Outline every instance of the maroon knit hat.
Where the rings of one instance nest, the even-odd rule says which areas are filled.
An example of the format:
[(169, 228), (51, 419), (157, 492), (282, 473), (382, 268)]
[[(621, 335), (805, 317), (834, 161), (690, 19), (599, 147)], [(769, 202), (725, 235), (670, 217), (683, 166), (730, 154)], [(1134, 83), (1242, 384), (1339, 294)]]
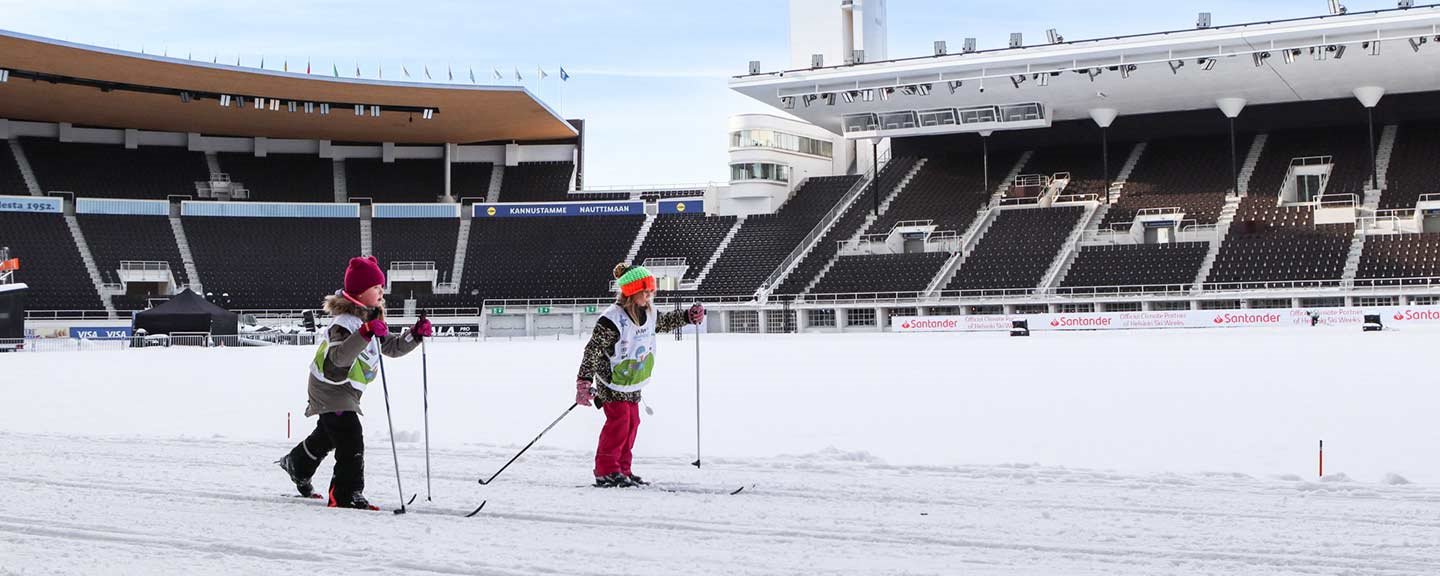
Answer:
[(344, 291), (351, 296), (358, 295), (374, 286), (386, 284), (386, 278), (379, 266), (375, 256), (353, 257), (349, 262), (344, 277)]

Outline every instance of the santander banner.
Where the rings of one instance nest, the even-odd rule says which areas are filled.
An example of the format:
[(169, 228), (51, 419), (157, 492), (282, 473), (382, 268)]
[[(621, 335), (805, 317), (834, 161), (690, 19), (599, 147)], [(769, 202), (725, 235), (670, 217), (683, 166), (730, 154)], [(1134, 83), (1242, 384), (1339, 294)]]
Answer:
[[(1324, 325), (1361, 325), (1365, 314), (1378, 314), (1386, 325), (1399, 325), (1419, 323), (1440, 323), (1440, 306), (1401, 307), (1281, 309), (1208, 310), (1010, 315), (914, 316), (893, 317), (890, 331), (898, 332), (1009, 331), (1013, 320), (1027, 320), (1031, 331), (1060, 330), (1114, 330), (1168, 328), (1295, 327), (1310, 327), (1312, 322)], [(1318, 322), (1312, 319), (1311, 312), (1318, 315)]]

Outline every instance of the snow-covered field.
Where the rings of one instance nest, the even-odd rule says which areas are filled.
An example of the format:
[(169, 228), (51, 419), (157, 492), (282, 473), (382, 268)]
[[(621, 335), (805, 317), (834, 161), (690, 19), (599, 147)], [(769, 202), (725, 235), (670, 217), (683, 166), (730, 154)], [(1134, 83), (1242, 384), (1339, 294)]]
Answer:
[[(148, 350), (2, 355), (0, 365), (0, 574), (148, 573), (201, 574), (347, 573), (404, 574), (1438, 574), (1440, 562), (1440, 429), (1433, 418), (1440, 396), (1426, 363), (1440, 329), (1413, 327), (1371, 335), (1347, 328), (1045, 333), (1021, 340), (994, 334), (707, 336), (702, 337), (703, 470), (688, 465), (695, 456), (694, 342), (664, 339), (637, 448), (636, 471), (677, 491), (587, 489), (594, 440), (603, 418), (592, 409), (577, 409), (491, 486), (477, 485), (570, 404), (580, 340), (436, 343), (429, 350), (433, 502), (426, 502), (419, 354), (387, 362), (404, 491), (421, 495), (407, 516), (324, 509), (319, 502), (290, 498), (287, 478), (271, 463), (314, 426), (302, 416), (307, 348)], [(367, 496), (388, 508), (398, 501), (380, 386), (366, 394)], [(1324, 439), (1327, 479), (1316, 478), (1316, 443)], [(484, 500), (489, 503), (475, 519), (458, 517)], [(286, 412), (293, 412), (294, 439), (286, 439)], [(328, 462), (317, 476), (317, 485), (328, 483)]]

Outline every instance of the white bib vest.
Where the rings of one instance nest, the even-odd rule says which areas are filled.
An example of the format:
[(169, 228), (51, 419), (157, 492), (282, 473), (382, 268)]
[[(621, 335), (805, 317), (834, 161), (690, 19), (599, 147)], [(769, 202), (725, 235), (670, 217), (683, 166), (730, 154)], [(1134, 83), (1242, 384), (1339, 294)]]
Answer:
[[(321, 339), (310, 367), (311, 373), (316, 379), (330, 384), (339, 385), (348, 384), (355, 389), (363, 392), (368, 384), (374, 380), (381, 350), (379, 338), (372, 338), (349, 370), (346, 380), (334, 381), (327, 378), (324, 373), (324, 362), (329, 349), (334, 343), (330, 342), (327, 329), (326, 337)], [(349, 330), (352, 335), (357, 335), (363, 321), (356, 316), (345, 314), (335, 318), (333, 323)]]
[(649, 381), (654, 365), (654, 355), (656, 343), (656, 326), (658, 322), (658, 314), (652, 306), (646, 312), (646, 320), (644, 326), (637, 326), (624, 309), (617, 305), (612, 304), (601, 316), (610, 320), (619, 329), (619, 338), (609, 359), (611, 370), (611, 380), (603, 383), (607, 388), (620, 392), (633, 392), (642, 389)]

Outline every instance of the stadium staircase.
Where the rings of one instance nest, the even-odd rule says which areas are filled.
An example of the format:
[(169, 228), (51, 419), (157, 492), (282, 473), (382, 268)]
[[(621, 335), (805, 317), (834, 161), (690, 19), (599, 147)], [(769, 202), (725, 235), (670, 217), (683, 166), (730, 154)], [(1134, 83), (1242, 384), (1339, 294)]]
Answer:
[(505, 167), (503, 163), (492, 166), (491, 178), (485, 199), (485, 203), (498, 203), (501, 199), (501, 191), (503, 186)]
[(359, 220), (359, 230), (361, 249), (361, 255), (373, 255), (373, 238), (371, 210), (361, 210), (361, 216)]
[[(1376, 149), (1376, 168), (1377, 182), (1382, 184), (1378, 187), (1366, 186), (1361, 207), (1357, 214), (1361, 216), (1372, 216), (1376, 214), (1387, 178), (1398, 132), (1398, 125), (1391, 124), (1384, 127)], [(1351, 246), (1347, 255), (1342, 275), (1342, 281), (1347, 284), (1353, 282), (1358, 274), (1367, 238), (1365, 227), (1356, 225)]]
[(637, 264), (634, 260), (645, 241), (657, 217), (657, 213), (650, 213), (647, 211), (645, 218), (631, 246), (627, 252), (624, 261), (628, 263)]
[(348, 192), (346, 184), (345, 167), (343, 159), (333, 160), (332, 167), (332, 175), (334, 191), (334, 201), (337, 203), (344, 203), (348, 202)]
[(172, 213), (168, 219), (177, 244), (191, 289), (197, 293), (203, 294), (203, 284), (198, 273), (198, 269), (191, 251), (189, 242), (184, 230), (180, 217), (177, 213)]
[(31, 195), (38, 196), (44, 196), (44, 193), (26, 156), (21, 146), (18, 138), (9, 138), (8, 143), (18, 169)]
[(1147, 147), (1146, 141), (1135, 144), (1110, 187), (1108, 199), (1101, 199), (1096, 206), (1088, 207), (1085, 214), (1067, 239), (1066, 243), (1044, 278), (1040, 287), (1047, 288), (1058, 286), (1063, 282), (1080, 251), (1080, 241), (1086, 233), (1097, 231), (1114, 201), (1118, 200), (1123, 193), (1125, 186)]
[(78, 223), (77, 219), (73, 213), (67, 212), (64, 216), (65, 221), (94, 286), (95, 291), (99, 295), (108, 317), (112, 319), (118, 317), (110, 296), (123, 293), (123, 289), (116, 291), (114, 287), (105, 285), (100, 272)]
[(473, 219), (462, 211), (458, 226), (457, 241), (455, 249), (450, 282), (436, 284), (435, 293), (440, 294), (459, 294), (460, 280), (463, 276), (464, 269), (470, 233)]
[(217, 180), (223, 172), (218, 157), (218, 153), (213, 151), (205, 151), (205, 157), (211, 180)]

